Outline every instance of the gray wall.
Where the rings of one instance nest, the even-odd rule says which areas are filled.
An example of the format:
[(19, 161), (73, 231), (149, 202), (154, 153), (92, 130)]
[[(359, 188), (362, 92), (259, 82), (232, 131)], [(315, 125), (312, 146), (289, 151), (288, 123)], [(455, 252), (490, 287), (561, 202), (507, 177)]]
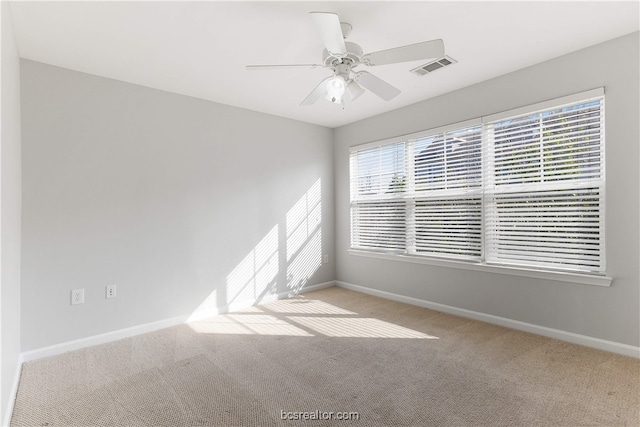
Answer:
[(1, 100), (0, 115), (1, 126), (0, 145), (0, 207), (0, 236), (0, 326), (0, 423), (4, 422), (9, 412), (9, 400), (15, 383), (20, 351), (20, 311), (21, 197), (20, 96), (20, 82), (19, 63), (8, 2), (1, 1), (1, 66), (0, 73), (1, 81), (0, 96)]
[[(22, 350), (26, 351), (120, 329), (200, 312), (205, 308), (252, 302), (266, 296), (335, 279), (334, 258), (332, 136), (330, 129), (111, 80), (25, 60), (21, 62), (22, 82), (23, 203)], [(70, 305), (70, 289), (85, 288), (85, 305)], [(105, 285), (117, 284), (117, 298), (105, 300)], [(316, 224), (311, 209), (321, 202), (321, 223)], [(320, 264), (324, 253), (329, 257), (329, 264)], [(321, 199), (316, 200), (314, 191), (321, 188)]]
[[(337, 280), (375, 289), (612, 341), (635, 346), (640, 345), (639, 292), (639, 145), (639, 35), (635, 33), (401, 109), (335, 129), (336, 237)], [(349, 240), (349, 181), (348, 150), (349, 146), (414, 132), (478, 117), (603, 86), (606, 94), (606, 164), (607, 172), (606, 219), (608, 274), (615, 279), (610, 288), (528, 278), (506, 275), (368, 258), (348, 254)]]
[[(335, 279), (349, 283), (626, 344), (639, 346), (639, 201), (638, 144), (639, 41), (636, 33), (383, 115), (333, 130), (84, 74), (29, 61), (22, 61), (23, 216), (22, 221), (22, 352), (167, 318), (199, 313), (205, 306), (220, 307)], [(607, 271), (615, 280), (610, 288), (359, 257), (348, 254), (349, 232), (348, 146), (440, 126), (594, 88), (605, 86), (607, 123)], [(321, 187), (321, 225), (313, 223), (314, 189)], [(84, 287), (86, 304), (70, 306), (69, 290)], [(118, 297), (109, 301), (103, 297), (106, 284), (118, 285)], [(319, 264), (321, 254), (329, 255), (329, 264)]]

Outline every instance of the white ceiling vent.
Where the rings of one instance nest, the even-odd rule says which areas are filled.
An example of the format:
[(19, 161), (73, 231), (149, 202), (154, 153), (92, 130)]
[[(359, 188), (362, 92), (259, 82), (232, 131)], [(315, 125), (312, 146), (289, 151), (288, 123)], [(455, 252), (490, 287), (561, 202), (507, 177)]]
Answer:
[(416, 68), (410, 71), (420, 76), (423, 76), (437, 70), (449, 65), (458, 62), (452, 58), (448, 56), (441, 57), (443, 58), (435, 60)]

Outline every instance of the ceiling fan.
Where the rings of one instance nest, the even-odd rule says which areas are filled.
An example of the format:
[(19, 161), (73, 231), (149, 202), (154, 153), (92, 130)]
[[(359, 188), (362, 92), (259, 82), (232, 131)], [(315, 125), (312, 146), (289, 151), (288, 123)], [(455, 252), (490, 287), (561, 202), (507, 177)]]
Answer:
[(253, 65), (245, 66), (249, 70), (298, 67), (309, 68), (323, 67), (333, 70), (333, 75), (321, 81), (311, 93), (302, 101), (301, 106), (305, 106), (313, 104), (323, 96), (333, 103), (344, 105), (345, 99), (353, 101), (363, 94), (366, 89), (386, 101), (390, 100), (397, 96), (401, 91), (388, 83), (366, 71), (353, 71), (358, 65), (372, 66), (383, 65), (435, 58), (444, 56), (444, 44), (441, 39), (437, 39), (365, 54), (360, 46), (352, 42), (345, 41), (352, 29), (351, 25), (340, 21), (337, 14), (325, 12), (311, 12), (310, 15), (318, 30), (325, 47), (322, 58), (323, 64)]

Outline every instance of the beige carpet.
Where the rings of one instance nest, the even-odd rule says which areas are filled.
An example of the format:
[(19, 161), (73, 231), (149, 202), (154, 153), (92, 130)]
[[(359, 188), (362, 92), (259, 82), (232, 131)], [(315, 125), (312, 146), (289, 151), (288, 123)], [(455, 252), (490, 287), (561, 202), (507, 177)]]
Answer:
[[(124, 426), (326, 426), (334, 425), (391, 426), (640, 426), (640, 360), (630, 358), (391, 301), (334, 287), (193, 323), (24, 364), (11, 426), (105, 425)], [(291, 418), (326, 416), (327, 420), (281, 420), (283, 412)], [(351, 421), (335, 419), (346, 412)]]

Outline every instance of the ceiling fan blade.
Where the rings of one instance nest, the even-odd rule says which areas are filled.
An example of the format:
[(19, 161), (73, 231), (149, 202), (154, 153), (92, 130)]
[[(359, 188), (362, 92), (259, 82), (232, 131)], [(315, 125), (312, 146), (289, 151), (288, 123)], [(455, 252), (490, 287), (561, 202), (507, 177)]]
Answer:
[(362, 61), (365, 65), (373, 66), (382, 65), (435, 58), (444, 56), (444, 44), (442, 39), (427, 41), (395, 48), (380, 51), (367, 54), (363, 56)]
[(288, 64), (270, 65), (248, 65), (244, 67), (248, 70), (256, 70), (273, 69), (296, 68), (318, 68), (323, 67), (323, 65), (317, 64)]
[(384, 100), (389, 101), (401, 93), (401, 91), (377, 77), (365, 71), (361, 71), (356, 74), (356, 80), (361, 86), (370, 91)]
[(345, 56), (347, 52), (341, 27), (339, 18), (337, 14), (324, 12), (309, 12), (317, 28), (323, 43), (330, 54), (337, 56)]
[(300, 106), (305, 106), (312, 105), (326, 93), (326, 87), (327, 81), (333, 77), (333, 75), (322, 80), (308, 96), (301, 102)]
[(354, 101), (362, 95), (365, 91), (357, 82), (353, 81), (351, 81), (346, 88), (346, 93), (348, 96), (350, 101)]

